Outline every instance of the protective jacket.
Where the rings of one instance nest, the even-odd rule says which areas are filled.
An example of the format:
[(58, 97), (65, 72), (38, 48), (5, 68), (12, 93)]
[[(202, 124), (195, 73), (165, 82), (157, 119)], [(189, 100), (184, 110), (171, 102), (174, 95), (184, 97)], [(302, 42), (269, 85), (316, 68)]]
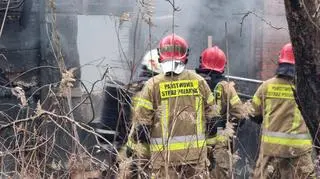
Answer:
[(205, 125), (206, 117), (212, 117), (216, 115), (213, 110), (213, 97), (209, 87), (206, 82), (202, 77), (191, 71), (187, 70), (178, 75), (169, 75), (161, 74), (154, 77), (147, 81), (143, 89), (138, 96), (134, 98), (134, 111), (133, 122), (137, 122), (139, 126), (148, 126), (149, 132), (148, 141), (151, 155), (152, 168), (163, 167), (166, 163), (170, 165), (193, 164), (205, 161), (206, 157)]
[(264, 155), (280, 157), (287, 157), (289, 158), (302, 155), (311, 149), (311, 139), (305, 123), (301, 115), (294, 98), (294, 93), (295, 87), (288, 79), (277, 76), (264, 82), (258, 89), (253, 98), (253, 106), (255, 110), (255, 116), (262, 115), (263, 117), (262, 127), (261, 150)]
[[(145, 138), (146, 135), (144, 129), (139, 127), (132, 117), (131, 121), (133, 123), (132, 124), (127, 143), (126, 142), (127, 151), (127, 155), (128, 157), (133, 155), (139, 155), (139, 157), (145, 157), (150, 156), (150, 152), (149, 147)], [(137, 80), (131, 84), (129, 86), (129, 90), (132, 95), (132, 99), (134, 99), (138, 96), (139, 96), (141, 91), (145, 84), (147, 80), (156, 75), (156, 74), (150, 71), (145, 68), (142, 68), (142, 71), (141, 71)]]
[(244, 119), (244, 114), (242, 108), (242, 103), (232, 83), (226, 81), (226, 79), (220, 74), (215, 73), (212, 71), (208, 70), (196, 69), (196, 72), (206, 79), (206, 81), (210, 87), (214, 97), (214, 103), (216, 107), (219, 115), (214, 117), (216, 118), (211, 119), (207, 125), (207, 133), (208, 131), (207, 144), (210, 145), (214, 145), (218, 143), (218, 142), (223, 145), (227, 145), (227, 138), (217, 131), (218, 128), (224, 129), (226, 127), (227, 111), (227, 106), (229, 102), (229, 109), (230, 119), (236, 118), (237, 119)]

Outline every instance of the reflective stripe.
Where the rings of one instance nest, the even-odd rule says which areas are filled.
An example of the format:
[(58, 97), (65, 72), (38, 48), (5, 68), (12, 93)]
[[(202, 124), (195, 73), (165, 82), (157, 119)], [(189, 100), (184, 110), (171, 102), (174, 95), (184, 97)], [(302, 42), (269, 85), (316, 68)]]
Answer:
[(167, 139), (169, 135), (168, 127), (169, 113), (169, 105), (168, 100), (162, 100), (161, 103), (161, 120), (160, 120), (162, 131), (162, 135), (164, 139)]
[(222, 100), (221, 102), (222, 94), (222, 85), (218, 83), (214, 90), (214, 97), (216, 100), (216, 107), (219, 115), (220, 113), (221, 115), (222, 105)]
[(231, 98), (230, 103), (232, 106), (240, 102), (240, 99), (238, 95), (235, 95)]
[(296, 105), (294, 111), (294, 116), (292, 124), (291, 133), (295, 133), (294, 134), (298, 132), (298, 127), (300, 126), (302, 118), (301, 115), (300, 111)]
[(150, 110), (153, 110), (153, 105), (150, 101), (143, 98), (140, 98), (137, 97), (133, 98), (133, 100), (135, 108), (139, 106), (143, 107)]
[(133, 139), (129, 138), (126, 144), (126, 146), (132, 149), (133, 151), (135, 149), (136, 145), (132, 140)]
[(269, 84), (267, 87), (267, 92), (266, 97), (269, 98), (286, 99), (294, 99), (293, 90), (292, 90), (294, 87), (290, 85), (286, 84)]
[(130, 137), (126, 144), (126, 146), (132, 150), (137, 151), (138, 151), (143, 154), (148, 155), (150, 154), (149, 145), (141, 143), (137, 143), (133, 142), (131, 138)]
[(205, 142), (205, 137), (203, 131), (202, 113), (203, 105), (203, 101), (201, 97), (196, 97), (195, 103), (195, 108), (197, 115), (197, 119), (196, 123), (197, 129), (197, 134), (195, 135), (181, 136), (175, 136), (168, 138), (169, 136), (168, 126), (169, 114), (169, 104), (168, 100), (162, 100), (161, 103), (162, 114), (160, 122), (161, 123), (162, 133), (162, 138), (151, 138), (151, 144), (150, 149), (154, 152), (158, 152), (164, 150), (164, 149), (172, 151), (175, 150), (182, 150), (190, 148), (197, 148), (205, 146), (206, 140)]
[(285, 138), (289, 138), (294, 139), (292, 138), (299, 139), (311, 139), (310, 135), (306, 133), (304, 134), (291, 134), (280, 132), (265, 131), (264, 130), (263, 135), (268, 136), (278, 137)]
[(276, 144), (289, 146), (298, 147), (308, 147), (312, 145), (312, 143), (311, 138), (309, 134), (290, 134), (278, 132), (265, 131), (262, 135), (262, 141), (266, 143)]
[(214, 91), (214, 96), (217, 98), (221, 98), (222, 96), (222, 88), (223, 88), (221, 84), (219, 83), (218, 83), (215, 88)]
[(312, 141), (309, 139), (288, 139), (277, 137), (266, 136), (262, 136), (262, 141), (266, 143), (268, 143), (282, 145), (297, 147), (308, 147), (312, 146)]
[(210, 93), (207, 100), (207, 104), (212, 104), (214, 102), (214, 98), (212, 93)]
[(261, 102), (260, 98), (255, 95), (254, 97), (253, 95), (253, 103), (258, 106), (262, 105), (261, 104)]
[(196, 89), (199, 93), (199, 85), (197, 80), (182, 80), (180, 81), (170, 82), (166, 82), (160, 83), (160, 91), (162, 100), (161, 101), (161, 117), (160, 121), (162, 132), (162, 138), (151, 138), (151, 144), (150, 149), (154, 152), (161, 151), (165, 149), (168, 150), (182, 150), (190, 148), (196, 148), (200, 146), (205, 146), (205, 139), (203, 129), (204, 125), (202, 120), (203, 114), (203, 99), (199, 96), (195, 96), (195, 101), (196, 121), (197, 134), (189, 136), (174, 136), (169, 138), (169, 101), (165, 98), (181, 96), (186, 96), (189, 90), (191, 91), (193, 96), (196, 94), (192, 90)]
[(203, 140), (205, 139), (205, 135), (189, 135), (185, 136), (174, 136), (169, 138), (168, 141), (167, 141), (162, 138), (151, 138), (150, 142), (152, 143), (150, 144), (159, 144), (166, 143), (170, 144), (174, 143), (187, 142)]
[(197, 134), (200, 135), (204, 133), (203, 130), (203, 124), (202, 120), (203, 112), (202, 113), (203, 107), (203, 101), (201, 97), (196, 97), (195, 107), (197, 114)]
[(206, 141), (204, 140), (196, 140), (198, 141), (185, 142), (171, 143), (165, 146), (161, 144), (155, 144), (151, 145), (151, 151), (154, 152), (160, 152), (166, 149), (166, 150), (173, 151), (178, 150), (182, 150), (194, 148), (201, 148), (206, 146)]
[(221, 114), (222, 108), (222, 101), (221, 100), (217, 100), (216, 108), (218, 112), (218, 114)]
[(272, 106), (271, 101), (270, 99), (266, 99), (265, 101), (266, 111), (265, 109), (265, 114), (264, 125), (267, 130), (270, 125), (270, 118), (271, 108)]
[(209, 145), (214, 145), (218, 143), (219, 142), (226, 142), (228, 140), (227, 136), (221, 135), (217, 135), (217, 136), (210, 138), (209, 137), (206, 141), (208, 146)]

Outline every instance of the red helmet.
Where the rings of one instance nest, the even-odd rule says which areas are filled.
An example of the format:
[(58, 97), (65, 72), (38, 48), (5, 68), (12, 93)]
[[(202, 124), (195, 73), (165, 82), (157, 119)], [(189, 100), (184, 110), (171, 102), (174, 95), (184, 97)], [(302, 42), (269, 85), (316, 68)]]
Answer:
[(292, 45), (291, 43), (288, 43), (282, 47), (278, 61), (279, 64), (284, 63), (295, 64), (295, 60), (293, 52)]
[(187, 63), (188, 49), (188, 45), (186, 41), (181, 37), (177, 35), (173, 34), (165, 37), (160, 41), (159, 48), (159, 62), (161, 63), (168, 60), (177, 60), (182, 62), (186, 64)]
[(200, 59), (200, 68), (203, 69), (213, 70), (218, 72), (223, 73), (226, 62), (227, 62), (225, 54), (221, 49), (216, 46), (205, 49), (201, 54)]

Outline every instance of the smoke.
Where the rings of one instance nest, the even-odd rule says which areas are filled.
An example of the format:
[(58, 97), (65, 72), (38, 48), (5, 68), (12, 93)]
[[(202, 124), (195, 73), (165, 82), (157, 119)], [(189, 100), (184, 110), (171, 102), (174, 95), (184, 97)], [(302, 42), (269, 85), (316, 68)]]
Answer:
[(218, 46), (226, 52), (225, 23), (227, 23), (228, 30), (228, 34), (227, 38), (228, 42), (228, 52), (229, 57), (228, 61), (230, 68), (230, 74), (240, 76), (251, 76), (247, 73), (249, 68), (254, 68), (253, 65), (248, 64), (250, 58), (252, 58), (252, 29), (252, 21), (252, 17), (247, 17), (242, 27), (242, 32), (240, 37), (241, 24), (240, 26), (242, 15), (235, 15), (242, 12), (247, 12), (248, 10), (259, 9), (254, 0), (242, 0), (238, 1), (228, 0), (219, 0), (214, 3), (210, 0), (201, 1), (200, 7), (194, 12), (194, 16), (197, 20), (189, 30), (189, 35), (188, 37), (190, 42), (193, 47), (191, 57), (193, 60), (191, 66), (197, 66), (200, 53), (203, 49), (207, 48), (207, 35), (213, 35), (213, 44)]
[[(229, 44), (228, 51), (228, 63), (230, 67), (230, 75), (240, 76), (254, 78), (259, 78), (259, 74), (261, 67), (262, 53), (258, 58), (256, 52), (256, 48), (262, 48), (262, 43), (271, 41), (272, 39), (264, 38), (263, 29), (270, 28), (267, 24), (257, 17), (253, 15), (248, 15), (243, 19), (245, 13), (249, 11), (254, 11), (259, 15), (264, 16), (264, 6), (268, 6), (263, 1), (247, 0), (240, 0), (236, 1), (232, 0), (200, 0), (175, 0), (175, 5), (181, 10), (172, 15), (172, 6), (165, 0), (153, 0), (154, 11), (151, 19), (154, 25), (151, 28), (151, 39), (149, 39), (149, 25), (143, 20), (135, 19), (144, 17), (140, 14), (138, 18), (139, 11), (139, 1), (121, 0), (122, 1), (110, 0), (102, 2), (99, 1), (95, 2), (87, 0), (83, 0), (81, 13), (85, 14), (96, 15), (105, 15), (120, 16), (124, 13), (128, 13), (131, 17), (130, 22), (125, 22), (124, 25), (129, 30), (121, 31), (121, 43), (125, 44), (129, 43), (125, 49), (128, 59), (132, 60), (135, 64), (139, 64), (144, 54), (150, 49), (149, 45), (151, 44), (151, 49), (156, 48), (161, 38), (173, 32), (183, 37), (188, 41), (190, 48), (190, 52), (188, 68), (193, 69), (199, 65), (199, 57), (201, 53), (207, 46), (207, 38), (209, 35), (213, 36), (213, 44), (218, 46), (226, 52), (225, 24), (227, 21), (228, 27), (228, 39)], [(108, 21), (106, 27), (100, 29), (95, 28), (93, 36), (108, 37), (109, 45), (105, 44), (100, 46), (113, 46), (118, 49), (117, 43), (112, 36), (116, 36), (115, 32), (109, 33), (106, 28), (114, 28), (112, 23)], [(286, 27), (286, 22), (284, 17), (276, 16), (267, 16), (266, 21), (275, 22), (274, 26)], [(285, 42), (288, 36), (286, 31), (281, 31)], [(98, 19), (94, 16), (88, 16), (88, 19)], [(276, 57), (278, 48), (272, 52)], [(84, 22), (78, 26), (87, 26)], [(97, 23), (106, 23), (101, 20)], [(86, 20), (88, 25), (90, 21), (91, 20)], [(113, 57), (117, 53), (112, 53)], [(260, 46), (256, 44), (260, 42)], [(119, 58), (123, 58), (119, 54)], [(91, 59), (96, 59), (97, 57)]]
[[(149, 45), (151, 44), (151, 49), (156, 48), (161, 38), (173, 32), (183, 37), (188, 41), (190, 48), (190, 52), (188, 68), (193, 69), (199, 65), (199, 57), (201, 53), (207, 46), (207, 38), (209, 35), (213, 36), (213, 44), (218, 46), (226, 52), (225, 23), (228, 22), (228, 40), (229, 44), (228, 51), (229, 58), (228, 61), (230, 68), (230, 74), (239, 76), (256, 78), (260, 59), (255, 59), (253, 36), (258, 33), (254, 22), (255, 18), (251, 16), (246, 17), (242, 26), (240, 25), (243, 15), (238, 15), (249, 11), (261, 12), (263, 7), (260, 3), (253, 0), (241, 0), (237, 1), (229, 0), (220, 0), (216, 1), (208, 0), (187, 0), (175, 0), (175, 5), (181, 10), (176, 12), (173, 19), (172, 7), (166, 0), (153, 1), (154, 9), (152, 20), (154, 26), (151, 27), (151, 39), (149, 39), (149, 25), (142, 20), (136, 20), (136, 18), (143, 18), (137, 16), (139, 10), (138, 3), (124, 3), (125, 0), (121, 1), (110, 0), (105, 2), (94, 3), (90, 1), (84, 0), (83, 3), (82, 12), (86, 14), (105, 14), (119, 16), (123, 13), (128, 12), (132, 17), (130, 22), (125, 22), (124, 26), (131, 26), (129, 31), (124, 32), (130, 36), (124, 34), (120, 37), (124, 44), (129, 43), (127, 50), (127, 58), (136, 62), (133, 63), (139, 64), (144, 54), (150, 49)], [(109, 33), (106, 27), (101, 29), (95, 28), (95, 33), (89, 36), (99, 36), (104, 37), (109, 36), (108, 39), (115, 39), (110, 36), (116, 36), (115, 32)], [(108, 22), (108, 28), (115, 28)], [(90, 16), (93, 20), (98, 17)], [(135, 22), (139, 22), (137, 27)], [(113, 40), (111, 44), (116, 44)], [(99, 21), (101, 24), (106, 22)], [(79, 26), (88, 26), (84, 24)], [(174, 19), (174, 29), (173, 26), (173, 21)], [(112, 56), (116, 55), (113, 52)], [(105, 44), (102, 46), (109, 46)]]
[[(173, 32), (183, 37), (188, 41), (190, 48), (190, 52), (188, 68), (193, 69), (199, 65), (199, 57), (201, 53), (207, 46), (207, 38), (209, 35), (213, 36), (213, 44), (218, 46), (226, 52), (225, 25), (227, 21), (228, 25), (229, 58), (228, 61), (230, 65), (230, 74), (235, 75), (255, 78), (253, 71), (255, 71), (256, 65), (255, 63), (251, 63), (254, 55), (253, 46), (252, 31), (256, 30), (253, 24), (253, 20), (252, 16), (247, 16), (241, 28), (240, 23), (243, 16), (238, 14), (251, 10), (260, 12), (262, 9), (262, 5), (253, 0), (243, 0), (239, 1), (229, 0), (217, 0), (219, 1), (205, 0), (200, 1), (198, 0), (175, 0), (175, 5), (181, 10), (175, 13), (174, 20), (172, 14), (172, 6), (165, 0), (155, 1), (155, 14), (152, 19), (155, 25), (151, 28), (152, 42), (153, 42), (152, 47), (154, 49), (161, 38)], [(146, 50), (149, 40), (148, 35), (148, 29), (147, 25), (144, 25), (145, 44), (144, 45)], [(242, 32), (240, 37), (240, 31), (242, 27)], [(173, 27), (173, 19), (174, 21), (174, 30)]]

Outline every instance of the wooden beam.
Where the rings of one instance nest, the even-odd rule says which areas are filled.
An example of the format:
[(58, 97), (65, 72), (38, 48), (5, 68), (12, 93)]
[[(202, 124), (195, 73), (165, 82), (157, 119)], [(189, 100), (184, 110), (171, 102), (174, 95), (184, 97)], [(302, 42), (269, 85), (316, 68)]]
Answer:
[(212, 47), (212, 36), (208, 36), (208, 48)]

